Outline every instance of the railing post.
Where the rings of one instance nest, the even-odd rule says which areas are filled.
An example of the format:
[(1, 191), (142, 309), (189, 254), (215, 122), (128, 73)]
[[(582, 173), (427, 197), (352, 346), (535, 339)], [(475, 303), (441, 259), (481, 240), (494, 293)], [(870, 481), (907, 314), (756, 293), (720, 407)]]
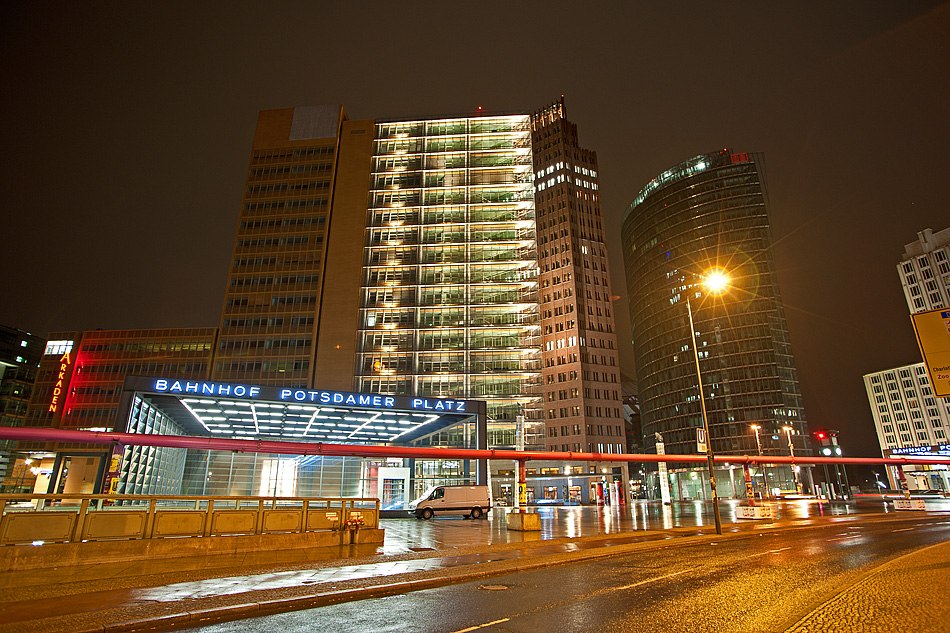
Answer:
[(68, 542), (76, 542), (77, 540), (81, 541), (90, 499), (85, 497), (82, 501), (73, 532)]
[(264, 512), (264, 508), (265, 500), (261, 498), (258, 502), (258, 511), (256, 523), (255, 534), (259, 535), (263, 533)]
[(300, 533), (304, 533), (308, 531), (307, 529), (308, 525), (309, 505), (309, 499), (304, 499), (302, 503), (302, 513), (301, 526)]
[(207, 506), (205, 523), (203, 531), (203, 536), (210, 536), (212, 528), (212, 520), (214, 503), (214, 499), (208, 499), (208, 506)]
[(143, 533), (143, 538), (148, 539), (152, 539), (154, 535), (156, 504), (157, 506), (157, 499), (153, 497), (149, 501), (149, 507), (146, 519), (145, 529)]

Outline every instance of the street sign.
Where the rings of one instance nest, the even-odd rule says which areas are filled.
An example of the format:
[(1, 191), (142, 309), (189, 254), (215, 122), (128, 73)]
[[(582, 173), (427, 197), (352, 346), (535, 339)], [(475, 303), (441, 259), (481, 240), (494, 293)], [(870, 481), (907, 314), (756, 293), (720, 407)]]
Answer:
[(706, 434), (704, 428), (700, 427), (696, 427), (696, 433), (697, 449), (698, 453), (703, 454), (707, 453), (707, 447)]
[(950, 397), (950, 310), (943, 308), (910, 315), (914, 327), (922, 357), (933, 388), (934, 394), (939, 397)]

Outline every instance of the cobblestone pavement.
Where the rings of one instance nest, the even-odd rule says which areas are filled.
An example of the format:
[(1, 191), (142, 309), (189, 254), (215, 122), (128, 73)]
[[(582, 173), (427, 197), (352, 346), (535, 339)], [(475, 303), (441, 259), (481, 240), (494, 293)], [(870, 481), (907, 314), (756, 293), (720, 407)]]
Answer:
[(950, 541), (916, 551), (893, 560), (869, 572), (864, 578), (822, 604), (792, 627), (785, 633), (821, 633), (846, 631), (856, 633), (892, 633), (902, 631), (913, 631), (917, 633), (944, 633), (950, 629), (950, 605), (946, 592), (950, 584)]

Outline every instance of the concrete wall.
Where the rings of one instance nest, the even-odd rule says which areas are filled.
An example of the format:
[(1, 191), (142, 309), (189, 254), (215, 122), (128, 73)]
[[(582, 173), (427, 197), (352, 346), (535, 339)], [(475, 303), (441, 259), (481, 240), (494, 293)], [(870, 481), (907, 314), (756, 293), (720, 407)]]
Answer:
[(50, 543), (39, 546), (25, 545), (0, 547), (0, 572), (41, 568), (65, 567), (85, 564), (124, 563), (131, 561), (247, 553), (252, 552), (305, 549), (310, 548), (333, 548), (353, 544), (383, 543), (384, 529), (361, 529), (355, 532), (340, 531), (213, 537), (86, 542), (82, 543)]
[(326, 255), (326, 275), (324, 281), (314, 371), (313, 388), (353, 391), (356, 358), (357, 334), (369, 190), (375, 122), (371, 120), (343, 122), (341, 131)]

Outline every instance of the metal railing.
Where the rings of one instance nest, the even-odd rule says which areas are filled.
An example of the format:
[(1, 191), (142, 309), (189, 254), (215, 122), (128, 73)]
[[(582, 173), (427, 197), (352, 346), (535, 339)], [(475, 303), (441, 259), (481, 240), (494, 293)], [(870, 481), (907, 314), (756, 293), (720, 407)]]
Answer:
[(41, 542), (71, 542), (117, 540), (315, 532), (379, 527), (379, 499), (368, 498), (250, 497), (48, 494), (22, 494), (18, 495), (0, 495), (0, 546)]

